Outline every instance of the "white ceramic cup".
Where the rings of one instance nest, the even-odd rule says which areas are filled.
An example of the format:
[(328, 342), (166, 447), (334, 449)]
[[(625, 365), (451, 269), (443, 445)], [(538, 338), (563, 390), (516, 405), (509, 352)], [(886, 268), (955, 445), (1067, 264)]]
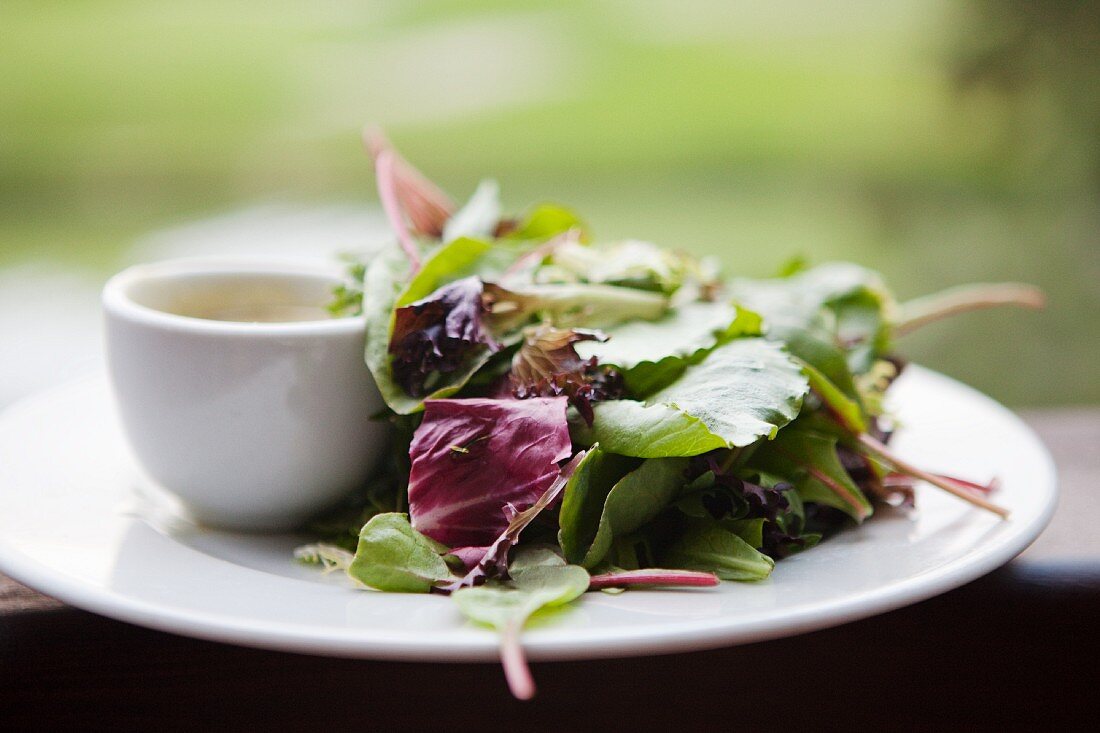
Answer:
[[(385, 424), (371, 419), (384, 404), (363, 359), (364, 325), (362, 318), (330, 318), (320, 310), (341, 278), (336, 271), (294, 263), (217, 260), (176, 260), (132, 267), (113, 277), (103, 291), (109, 371), (124, 429), (139, 462), (152, 479), (180, 499), (192, 518), (203, 524), (231, 529), (276, 530), (292, 528), (339, 499), (367, 480), (386, 447)], [(212, 318), (274, 318), (296, 317), (285, 322), (253, 322)], [(311, 309), (312, 320), (302, 320), (302, 309)]]

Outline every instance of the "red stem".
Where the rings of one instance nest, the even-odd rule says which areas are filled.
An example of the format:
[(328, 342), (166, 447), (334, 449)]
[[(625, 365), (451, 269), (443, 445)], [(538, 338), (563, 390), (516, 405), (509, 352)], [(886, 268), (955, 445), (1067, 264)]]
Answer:
[(529, 700), (535, 696), (536, 688), (519, 638), (522, 621), (511, 621), (502, 629), (500, 653), (501, 661), (507, 684), (513, 695), (520, 700)]
[[(997, 490), (1000, 486), (1000, 482), (998, 478), (994, 478), (987, 484), (982, 484), (964, 479), (947, 475), (935, 473), (934, 475), (946, 481), (952, 482), (971, 490), (980, 492), (987, 495)], [(895, 479), (899, 477), (907, 477), (906, 473), (894, 473), (888, 474), (887, 479)]]
[(1009, 514), (1008, 510), (983, 498), (979, 494), (968, 489), (954, 480), (947, 480), (937, 475), (922, 470), (900, 459), (891, 453), (884, 444), (867, 434), (862, 434), (858, 438), (863, 445), (897, 470), (928, 482), (972, 504), (996, 514), (1005, 520)]
[(868, 516), (868, 509), (845, 487), (818, 469), (800, 461), (797, 457), (787, 451), (779, 450), (782, 455), (792, 462), (806, 470), (811, 476), (825, 485), (853, 509), (860, 521)]
[(417, 246), (412, 238), (405, 221), (402, 210), (397, 198), (395, 178), (396, 174), (396, 155), (392, 150), (384, 149), (378, 153), (375, 162), (377, 185), (382, 205), (391, 226), (394, 230), (402, 247), (410, 261), (413, 275), (420, 269), (421, 262)]
[(623, 587), (635, 585), (707, 587), (715, 586), (720, 583), (718, 577), (711, 573), (679, 570), (674, 571), (670, 570), (648, 569), (642, 570), (607, 573), (590, 577), (589, 591), (612, 587)]

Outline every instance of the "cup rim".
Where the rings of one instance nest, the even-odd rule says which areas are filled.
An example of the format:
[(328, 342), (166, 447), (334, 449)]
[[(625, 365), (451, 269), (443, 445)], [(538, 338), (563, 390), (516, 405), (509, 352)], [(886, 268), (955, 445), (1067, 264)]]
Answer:
[(257, 322), (223, 321), (182, 315), (159, 310), (139, 303), (130, 297), (128, 290), (133, 284), (148, 279), (169, 276), (198, 276), (214, 274), (232, 274), (294, 276), (331, 279), (334, 286), (346, 279), (340, 265), (289, 258), (224, 257), (190, 257), (171, 259), (133, 265), (112, 276), (103, 287), (101, 300), (104, 312), (108, 315), (167, 330), (216, 335), (282, 337), (364, 332), (365, 320), (361, 317), (336, 317), (324, 320), (276, 322)]

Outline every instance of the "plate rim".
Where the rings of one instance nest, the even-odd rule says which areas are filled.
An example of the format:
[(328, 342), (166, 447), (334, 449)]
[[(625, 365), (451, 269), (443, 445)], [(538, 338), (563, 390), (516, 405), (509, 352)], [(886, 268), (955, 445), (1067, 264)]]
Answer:
[[(1042, 460), (1041, 471), (1050, 496), (1039, 512), (1005, 538), (927, 572), (861, 592), (774, 615), (739, 620), (731, 625), (726, 617), (694, 621), (689, 627), (668, 629), (655, 637), (650, 629), (660, 623), (642, 625), (611, 635), (580, 630), (568, 639), (541, 636), (538, 629), (524, 632), (524, 649), (532, 660), (572, 660), (617, 658), (698, 651), (786, 637), (837, 626), (923, 601), (973, 581), (1005, 564), (1029, 546), (1047, 526), (1057, 506), (1059, 491), (1055, 464), (1048, 449), (1024, 420), (989, 396), (944, 374), (916, 365), (906, 367), (922, 377), (941, 380), (968, 393), (1024, 432)], [(92, 585), (58, 572), (14, 548), (0, 534), (0, 571), (18, 582), (72, 606), (113, 619), (172, 634), (261, 649), (335, 657), (401, 661), (450, 662), (496, 661), (498, 636), (489, 630), (444, 648), (416, 637), (415, 633), (386, 632), (386, 639), (375, 636), (349, 640), (346, 627), (332, 630), (267, 621), (250, 622), (210, 613), (176, 608), (135, 598), (125, 593)], [(0, 410), (0, 426), (64, 393), (104, 378), (101, 369), (23, 397)]]

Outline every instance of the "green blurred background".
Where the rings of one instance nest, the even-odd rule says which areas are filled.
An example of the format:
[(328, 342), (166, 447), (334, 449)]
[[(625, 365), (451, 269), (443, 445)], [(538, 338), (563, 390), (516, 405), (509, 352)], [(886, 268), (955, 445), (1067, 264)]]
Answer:
[(1014, 311), (968, 315), (909, 338), (901, 346), (908, 355), (1019, 406), (1100, 402), (1100, 60), (1100, 10), (1095, 3), (941, 0), (750, 2), (302, 2), (5, 0), (0, 5), (0, 270), (37, 262), (99, 280), (121, 265), (133, 241), (149, 231), (267, 201), (374, 203), (372, 176), (357, 135), (363, 121), (381, 122), (407, 156), (460, 199), (486, 174), (498, 177), (510, 208), (549, 198), (578, 207), (601, 238), (632, 236), (720, 256), (730, 272), (770, 275), (789, 257), (855, 259), (883, 271), (902, 298), (969, 280), (1033, 281), (1047, 289), (1051, 305), (1045, 313)]

